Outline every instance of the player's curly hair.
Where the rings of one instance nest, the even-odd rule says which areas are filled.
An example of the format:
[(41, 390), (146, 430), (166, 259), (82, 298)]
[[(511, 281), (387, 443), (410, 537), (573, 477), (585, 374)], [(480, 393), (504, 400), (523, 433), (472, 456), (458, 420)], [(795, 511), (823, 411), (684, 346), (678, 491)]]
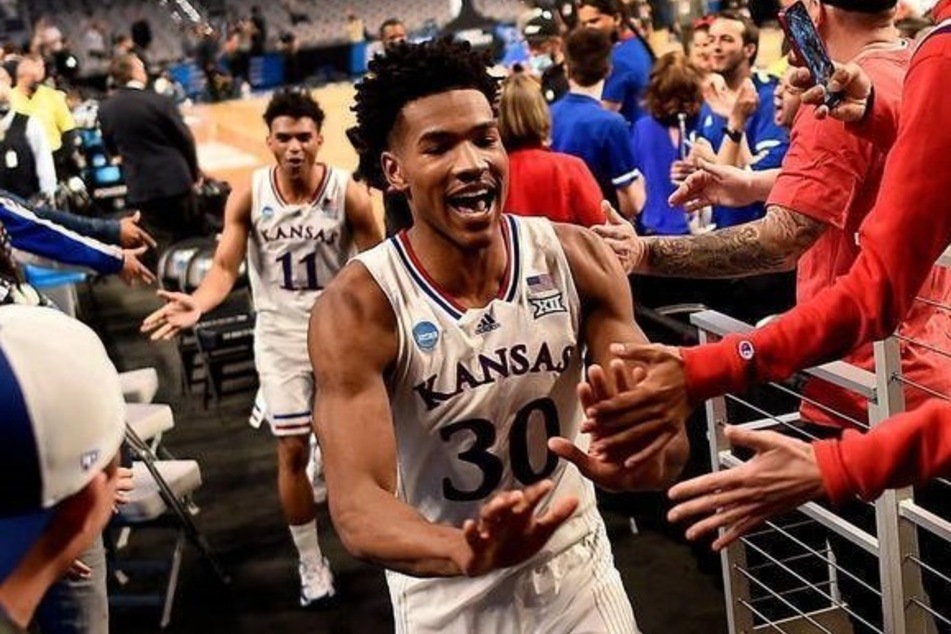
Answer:
[(267, 106), (263, 117), (270, 130), (272, 122), (278, 117), (287, 116), (293, 119), (310, 118), (314, 121), (318, 130), (322, 128), (325, 116), (324, 112), (317, 102), (308, 91), (296, 88), (276, 90)]
[(360, 160), (358, 172), (371, 186), (386, 191), (387, 183), (381, 168), (381, 154), (388, 149), (390, 135), (400, 113), (406, 104), (421, 98), (456, 89), (474, 89), (483, 93), (495, 110), (499, 88), (497, 79), (488, 74), (490, 59), (474, 51), (468, 42), (454, 41), (448, 36), (420, 44), (401, 43), (370, 61), (367, 75), (357, 87), (355, 102), (351, 109), (356, 115), (357, 125), (347, 131), (347, 135), (359, 155)]

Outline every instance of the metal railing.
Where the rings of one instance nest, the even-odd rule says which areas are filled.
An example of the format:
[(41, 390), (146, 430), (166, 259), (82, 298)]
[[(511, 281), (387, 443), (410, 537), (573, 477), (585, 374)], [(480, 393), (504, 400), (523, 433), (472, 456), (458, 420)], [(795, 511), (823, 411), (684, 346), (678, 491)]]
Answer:
[[(928, 508), (918, 501), (912, 487), (885, 492), (872, 506), (858, 502), (846, 513), (817, 502), (806, 503), (791, 516), (770, 522), (721, 551), (721, 558), (728, 622), (731, 633), (780, 632), (795, 634), (807, 632), (845, 633), (922, 634), (951, 631), (951, 605), (933, 601), (927, 592), (941, 587), (951, 597), (951, 564), (931, 562), (929, 553), (919, 552), (919, 538), (928, 538), (951, 554), (951, 520), (946, 509)], [(803, 371), (804, 378), (823, 381), (858, 395), (868, 403), (868, 420), (845, 417), (851, 426), (865, 430), (904, 410), (906, 394), (918, 390), (928, 398), (951, 400), (947, 394), (902, 376), (901, 349), (915, 347), (951, 361), (951, 332), (945, 346), (900, 333), (874, 344), (875, 372), (870, 372), (843, 362), (834, 362)], [(794, 435), (806, 441), (815, 439), (796, 413), (776, 413), (754, 399), (733, 394), (708, 400), (705, 405), (712, 469), (730, 469), (743, 463), (723, 435), (723, 424), (740, 419), (755, 418), (740, 425), (755, 429), (767, 428)], [(691, 315), (691, 322), (699, 328), (701, 344), (731, 333), (747, 333), (752, 327), (720, 313), (705, 311)], [(810, 400), (786, 383), (763, 386), (786, 396), (795, 395), (824, 412), (835, 413), (834, 409)], [(943, 319), (951, 314), (948, 298), (918, 298)], [(951, 482), (939, 478), (931, 487), (940, 487), (935, 499), (946, 498), (951, 509)], [(938, 260), (938, 267), (951, 267), (951, 248)], [(856, 560), (868, 556), (875, 577)], [(862, 594), (861, 601), (842, 594), (842, 586), (849, 586), (851, 595)], [(847, 547), (853, 548), (845, 558), (838, 554)]]

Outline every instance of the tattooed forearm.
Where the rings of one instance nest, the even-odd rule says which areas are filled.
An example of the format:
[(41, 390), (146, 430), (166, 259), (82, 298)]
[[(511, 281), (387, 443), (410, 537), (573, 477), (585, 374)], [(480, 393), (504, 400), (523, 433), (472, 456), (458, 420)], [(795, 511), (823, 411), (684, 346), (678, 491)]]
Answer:
[(799, 258), (824, 232), (826, 225), (802, 214), (777, 206), (771, 206), (763, 219), (702, 235), (685, 237), (662, 237), (646, 238), (647, 250), (647, 272), (654, 275), (705, 278), (727, 278), (790, 270), (794, 268)]

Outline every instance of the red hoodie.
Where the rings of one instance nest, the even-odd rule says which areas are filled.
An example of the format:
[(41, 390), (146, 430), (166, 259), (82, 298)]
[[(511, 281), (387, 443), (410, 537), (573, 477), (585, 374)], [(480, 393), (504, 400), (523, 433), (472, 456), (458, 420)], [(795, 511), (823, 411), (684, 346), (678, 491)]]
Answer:
[[(887, 161), (877, 204), (859, 229), (860, 253), (848, 274), (809, 301), (798, 306), (764, 328), (743, 336), (731, 335), (714, 344), (683, 350), (688, 392), (694, 402), (731, 391), (742, 391), (749, 383), (784, 379), (798, 370), (838, 358), (863, 343), (890, 335), (907, 312), (937, 258), (951, 242), (951, 199), (948, 195), (948, 159), (951, 143), (951, 90), (944, 84), (951, 75), (951, 33), (946, 29), (928, 38), (915, 53), (906, 77), (899, 121), (897, 103), (876, 99), (870, 116), (855, 131), (883, 146), (894, 141)], [(842, 440), (816, 444), (817, 457), (830, 495), (837, 500), (854, 493), (872, 498), (889, 486), (907, 483), (912, 475), (920, 481), (947, 471), (951, 462), (951, 405), (918, 409), (866, 435), (847, 434)], [(902, 440), (928, 435), (928, 452), (915, 456), (899, 450), (881, 451), (882, 446), (904, 448), (922, 445)], [(938, 23), (951, 18), (951, 0), (940, 0), (935, 12)], [(933, 433), (931, 426), (945, 425), (946, 433)]]

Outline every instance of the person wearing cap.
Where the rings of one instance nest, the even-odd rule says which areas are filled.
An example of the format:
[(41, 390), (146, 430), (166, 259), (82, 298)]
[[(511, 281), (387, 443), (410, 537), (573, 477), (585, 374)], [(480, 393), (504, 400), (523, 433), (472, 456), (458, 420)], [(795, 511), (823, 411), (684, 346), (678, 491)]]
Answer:
[[(118, 453), (125, 431), (125, 406), (118, 375), (98, 337), (87, 326), (51, 308), (3, 306), (0, 315), (0, 465), (0, 632), (24, 632), (42, 603), (50, 601), (49, 588), (61, 582), (67, 572), (85, 576), (76, 559), (96, 548), (98, 537), (111, 516), (115, 502), (121, 498)], [(79, 617), (99, 620), (69, 631), (108, 632), (104, 571), (100, 570), (98, 604)]]
[(554, 103), (569, 91), (561, 33), (556, 17), (551, 10), (537, 8), (521, 30), (528, 46), (530, 55), (529, 66), (533, 73), (540, 76), (542, 94), (548, 104)]

